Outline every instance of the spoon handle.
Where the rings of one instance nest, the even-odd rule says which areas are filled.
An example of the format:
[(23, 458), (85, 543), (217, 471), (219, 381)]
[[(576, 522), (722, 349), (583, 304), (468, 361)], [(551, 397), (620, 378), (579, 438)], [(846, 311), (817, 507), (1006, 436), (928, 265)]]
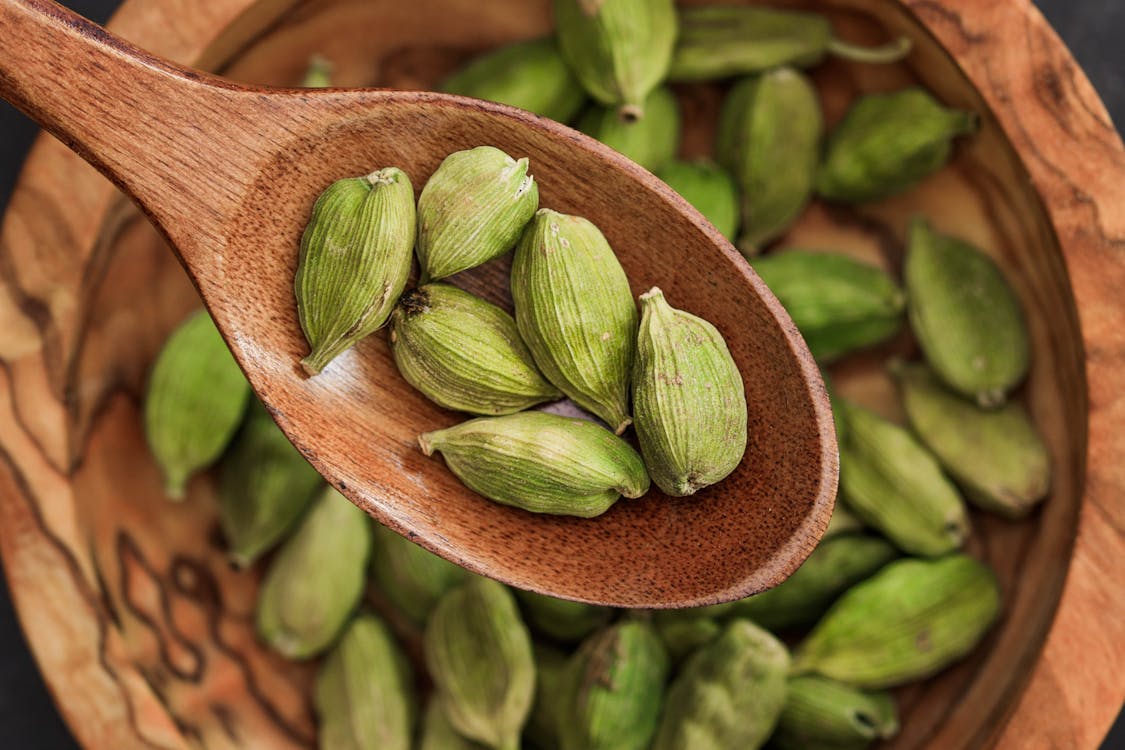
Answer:
[(201, 236), (221, 239), (221, 231), (247, 180), (245, 166), (254, 158), (248, 139), (263, 130), (259, 118), (250, 123), (254, 92), (151, 56), (51, 0), (0, 0), (0, 95), (53, 134), (127, 192), (174, 241), (188, 236), (197, 247)]

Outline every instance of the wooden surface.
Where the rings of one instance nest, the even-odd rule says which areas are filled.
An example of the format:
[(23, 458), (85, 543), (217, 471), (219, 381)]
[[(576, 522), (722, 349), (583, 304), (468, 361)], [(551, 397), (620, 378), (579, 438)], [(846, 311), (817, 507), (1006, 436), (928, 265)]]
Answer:
[[(682, 607), (726, 601), (764, 590), (784, 580), (811, 552), (831, 516), (837, 474), (835, 435), (820, 373), (784, 310), (731, 246), (674, 192), (617, 153), (556, 123), (510, 108), (422, 92), (265, 91), (184, 73), (129, 49), (47, 0), (11, 0), (0, 5), (0, 30), (23, 43), (0, 50), (0, 92), (122, 185), (170, 240), (259, 397), (288, 436), (328, 481), (383, 523), (474, 572), (552, 595), (623, 607)], [(745, 457), (729, 478), (687, 499), (671, 500), (655, 490), (591, 520), (536, 515), (488, 501), (464, 487), (442, 464), (419, 451), (417, 435), (461, 421), (462, 416), (438, 408), (399, 377), (383, 335), (370, 337), (311, 379), (297, 363), (309, 350), (297, 320), (293, 288), (299, 242), (315, 199), (331, 181), (397, 165), (409, 175), (418, 191), (448, 153), (487, 144), (531, 161), (542, 206), (588, 218), (603, 231), (629, 276), (634, 296), (660, 285), (671, 304), (707, 319), (721, 331), (746, 383), (750, 439)], [(477, 290), (495, 298), (507, 296), (507, 272), (477, 275)]]
[[(971, 551), (998, 568), (1007, 612), (1001, 625), (969, 660), (925, 685), (899, 692), (905, 730), (894, 747), (1095, 747), (1122, 703), (1125, 613), (1120, 584), (1125, 479), (1114, 426), (1124, 423), (1116, 368), (1123, 358), (1121, 221), (1125, 152), (1088, 84), (1040, 17), (1024, 3), (910, 2), (905, 12), (890, 4), (853, 0), (834, 6), (877, 10), (888, 29), (910, 29), (920, 47), (907, 66), (886, 70), (834, 64), (816, 74), (830, 119), (837, 117), (852, 91), (893, 88), (918, 77), (952, 103), (994, 113), (954, 166), (909, 196), (872, 207), (857, 219), (817, 206), (789, 238), (793, 243), (830, 245), (896, 267), (904, 219), (918, 209), (983, 246), (1004, 265), (1028, 311), (1037, 348), (1032, 377), (1022, 394), (1049, 439), (1055, 476), (1051, 498), (1030, 523), (1016, 525), (976, 515)], [(0, 317), (5, 401), (0, 418), (0, 540), (20, 612), (41, 663), (82, 743), (90, 747), (235, 747), (251, 738), (261, 747), (309, 746), (311, 723), (302, 689), (309, 672), (274, 660), (253, 644), (247, 614), (255, 576), (229, 572), (212, 542), (213, 516), (206, 480), (199, 483), (186, 507), (156, 503), (157, 478), (138, 441), (136, 403), (148, 363), (168, 329), (195, 303), (193, 292), (151, 229), (57, 143), (41, 142), (4, 228)], [(229, 50), (229, 75), (255, 84), (295, 82), (310, 51), (324, 51), (340, 63), (341, 84), (427, 85), (475, 51), (547, 29), (543, 5), (421, 0), (411, 4), (315, 0), (298, 7), (261, 33), (247, 23), (211, 48)], [(836, 370), (842, 390), (893, 415), (895, 405), (880, 355), (912, 348), (904, 339)], [(691, 124), (686, 151), (706, 149), (718, 90), (679, 91)], [(886, 30), (848, 11), (834, 19), (849, 38), (882, 37)], [(216, 62), (224, 58), (202, 48), (224, 25), (199, 30), (197, 53)], [(187, 2), (146, 4), (186, 13)], [(394, 41), (369, 33), (369, 29), (395, 29)], [(158, 50), (164, 26), (153, 26), (152, 47)], [(938, 44), (958, 55), (955, 65)]]

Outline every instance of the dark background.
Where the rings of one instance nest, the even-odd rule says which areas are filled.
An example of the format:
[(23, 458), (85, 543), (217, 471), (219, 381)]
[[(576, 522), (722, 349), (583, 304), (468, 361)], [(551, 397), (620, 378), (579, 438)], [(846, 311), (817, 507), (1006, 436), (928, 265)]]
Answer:
[[(6, 590), (6, 582), (0, 577), (0, 748), (18, 750), (77, 750), (77, 745), (59, 717), (44, 686), (21, 633)], [(1037, 4), (1073, 52), (1105, 102), (1115, 122), (1125, 122), (1125, 45), (1117, 35), (1125, 33), (1125, 4), (1118, 0), (1037, 0)], [(0, 207), (6, 206), (17, 173), (36, 132), (34, 125), (0, 100)], [(67, 0), (64, 4), (100, 23), (105, 23), (119, 0)], [(1125, 747), (1125, 722), (1120, 718), (1104, 744), (1103, 750), (1120, 750)]]

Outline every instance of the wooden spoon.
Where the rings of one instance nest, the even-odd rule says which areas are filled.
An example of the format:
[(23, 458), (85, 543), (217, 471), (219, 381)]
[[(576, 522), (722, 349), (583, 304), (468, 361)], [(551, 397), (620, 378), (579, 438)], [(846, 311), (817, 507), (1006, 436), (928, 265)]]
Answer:
[[(506, 583), (566, 598), (626, 607), (679, 607), (719, 602), (759, 592), (785, 579), (815, 546), (831, 515), (837, 474), (835, 434), (823, 383), (806, 347), (777, 301), (726, 241), (687, 204), (653, 176), (597, 142), (554, 122), (508, 107), (433, 93), (366, 90), (282, 90), (244, 87), (152, 57), (48, 0), (0, 0), (0, 93), (127, 191), (170, 241), (254, 388), (288, 436), (328, 481), (381, 522), (446, 558)], [(487, 144), (530, 159), (544, 206), (585, 216), (600, 227), (616, 250), (637, 293), (659, 284), (672, 304), (709, 319), (723, 332), (746, 381), (751, 438), (743, 463), (727, 480), (688, 499), (667, 499), (654, 490), (638, 501), (623, 500), (597, 520), (538, 516), (488, 502), (461, 486), (439, 459), (422, 456), (415, 436), (465, 418), (432, 406), (398, 376), (381, 335), (370, 337), (310, 380), (297, 364), (308, 350), (298, 325), (292, 286), (299, 238), (316, 195), (333, 180), (393, 165), (405, 169), (418, 190), (444, 157), (456, 150)], [(475, 276), (475, 287), (502, 301), (507, 297), (502, 265)]]

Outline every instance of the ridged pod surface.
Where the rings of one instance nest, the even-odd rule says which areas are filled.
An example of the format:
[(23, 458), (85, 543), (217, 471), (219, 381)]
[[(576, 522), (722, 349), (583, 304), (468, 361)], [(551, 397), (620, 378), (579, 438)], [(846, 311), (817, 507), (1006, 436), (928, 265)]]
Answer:
[(788, 684), (788, 696), (776, 729), (770, 740), (771, 746), (781, 750), (863, 750), (879, 739), (889, 739), (897, 734), (899, 726), (893, 698), (888, 693), (862, 691), (848, 685), (817, 676), (792, 677)]

